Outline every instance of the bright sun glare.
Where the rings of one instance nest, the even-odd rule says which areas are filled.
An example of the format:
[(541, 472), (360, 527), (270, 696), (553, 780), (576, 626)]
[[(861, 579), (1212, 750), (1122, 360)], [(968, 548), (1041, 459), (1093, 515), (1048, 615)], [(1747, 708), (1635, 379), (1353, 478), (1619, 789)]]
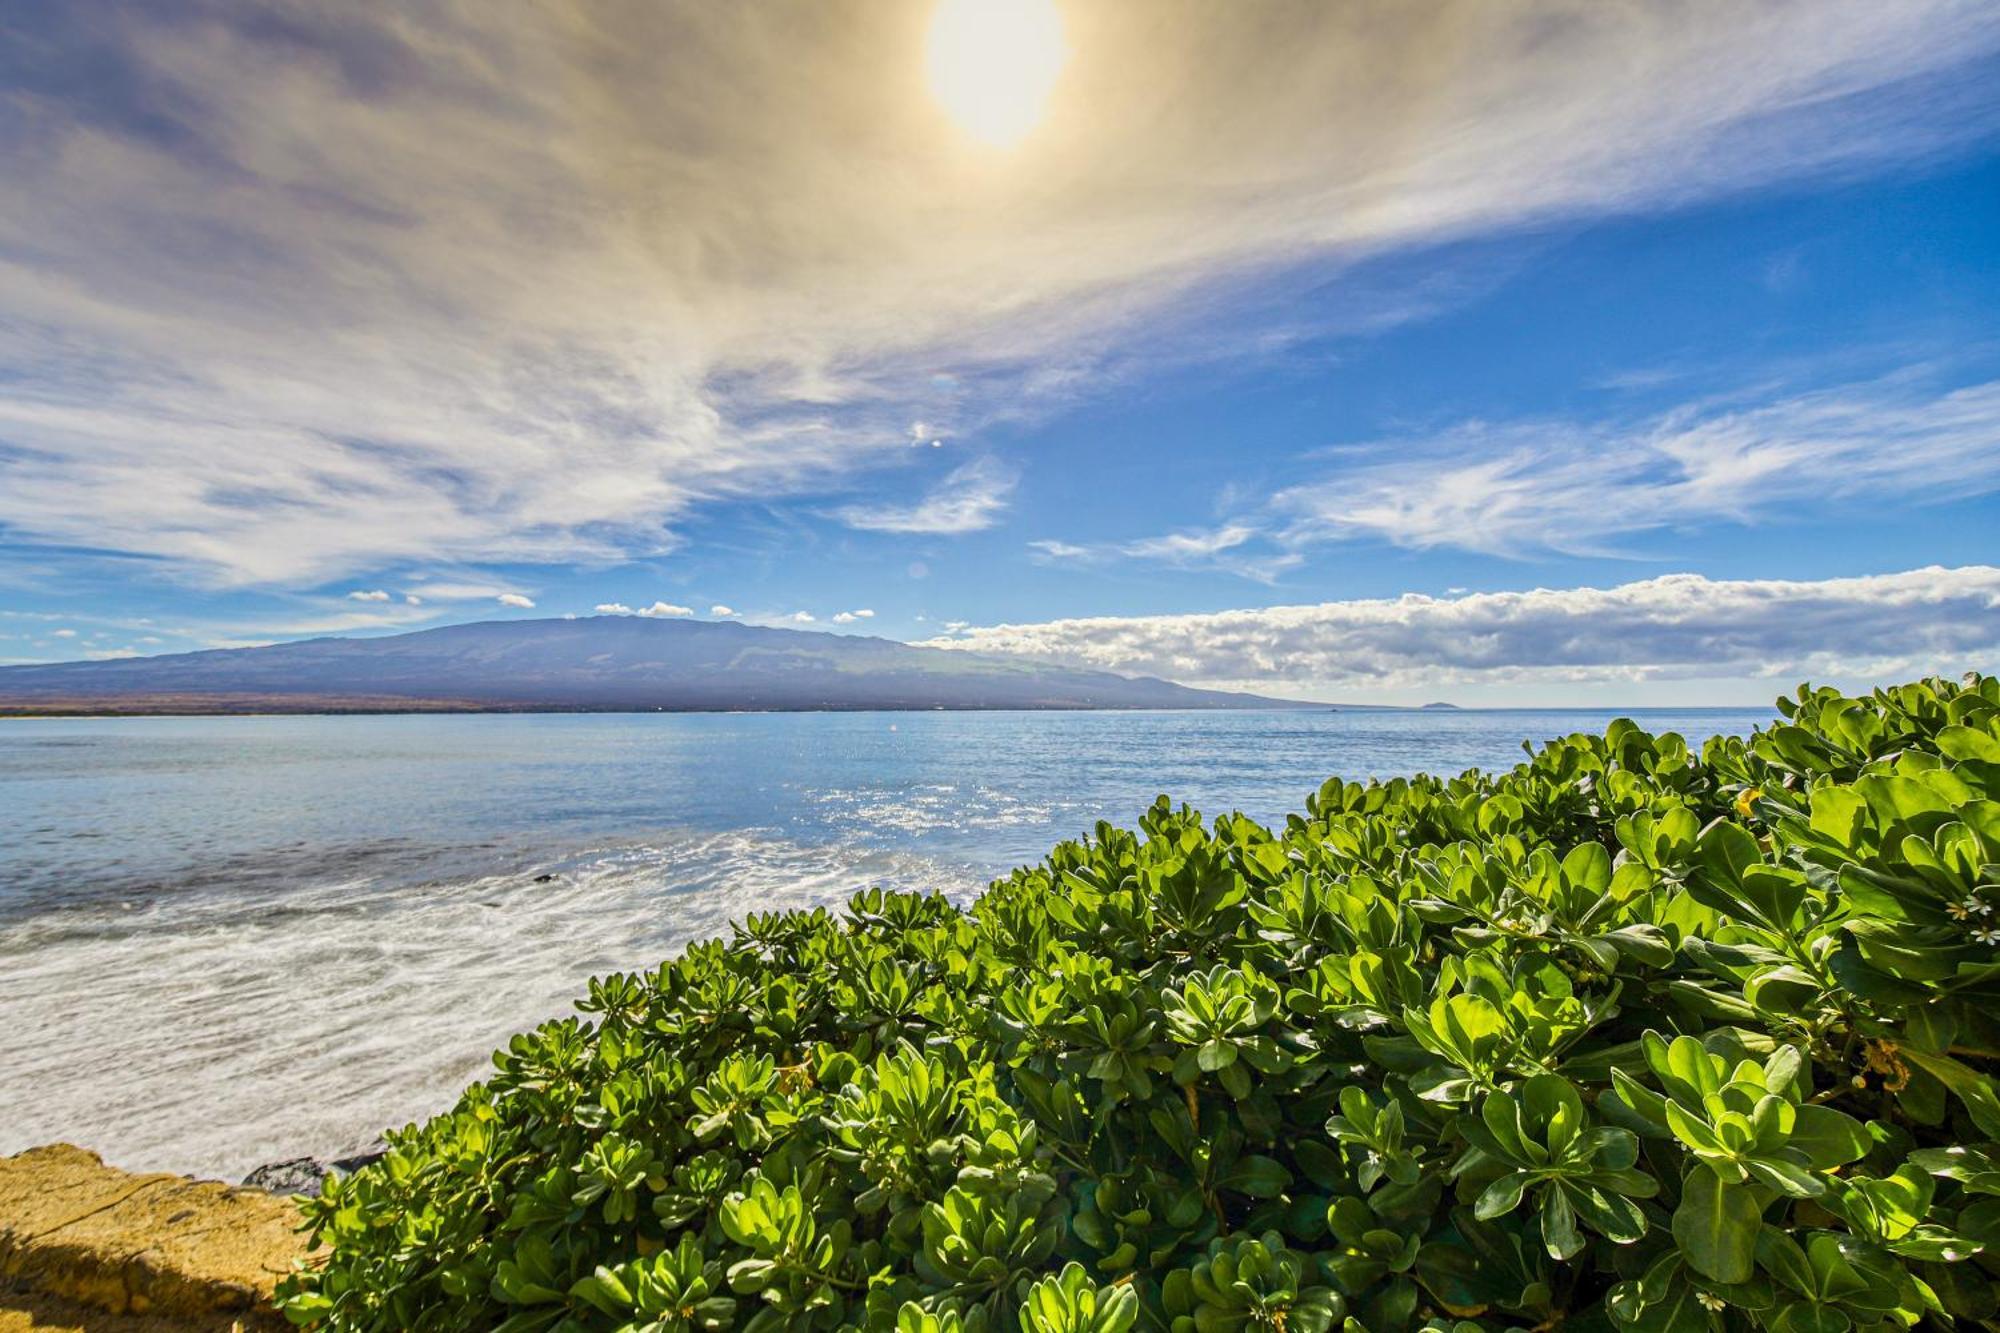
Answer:
[(991, 146), (1009, 147), (1023, 139), (1041, 120), (1045, 103), (1068, 56), (1062, 21), (1054, 0), (940, 0), (930, 27), (926, 64), (930, 90), (966, 134)]

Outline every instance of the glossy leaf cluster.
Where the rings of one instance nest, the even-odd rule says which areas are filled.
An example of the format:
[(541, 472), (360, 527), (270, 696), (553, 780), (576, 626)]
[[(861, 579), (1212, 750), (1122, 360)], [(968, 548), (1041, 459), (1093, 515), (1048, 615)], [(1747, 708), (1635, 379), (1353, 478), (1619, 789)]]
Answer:
[(1690, 747), (1627, 722), (1546, 743), (1508, 773), (1323, 785), (1281, 829), (1156, 803), (1133, 833), (1104, 824), (971, 902), (868, 891), (847, 911), (759, 915), (651, 973), (599, 979), (574, 1017), (517, 1037), (450, 1113), (392, 1135), (389, 1154), (306, 1204), (325, 1263), (286, 1284), (292, 1320), (335, 1329), (877, 1330), (883, 1333), (1329, 1333), (1560, 1327), (1662, 1333), (1732, 1328), (1807, 1333), (2000, 1322), (2000, 680), (1914, 683), (1857, 699), (1801, 688), (1768, 729)]

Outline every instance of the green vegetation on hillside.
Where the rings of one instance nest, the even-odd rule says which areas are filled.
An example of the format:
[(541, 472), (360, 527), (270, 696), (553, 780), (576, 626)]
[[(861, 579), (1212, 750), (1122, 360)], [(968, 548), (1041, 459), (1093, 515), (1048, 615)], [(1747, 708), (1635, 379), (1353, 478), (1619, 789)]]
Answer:
[(759, 915), (653, 973), (596, 981), (575, 1017), (518, 1037), (451, 1113), (396, 1134), (383, 1162), (329, 1185), (306, 1211), (328, 1265), (289, 1284), (293, 1319), (352, 1329), (681, 1329), (1253, 1333), (1505, 1328), (1818, 1332), (2000, 1321), (2000, 679), (1910, 684), (1856, 700), (1802, 688), (1770, 729), (1689, 747), (1626, 722), (1547, 744), (1506, 775), (1325, 784), (1281, 830), (1156, 804), (1133, 834), (1104, 824), (959, 908), (939, 897), (863, 893), (847, 914)]

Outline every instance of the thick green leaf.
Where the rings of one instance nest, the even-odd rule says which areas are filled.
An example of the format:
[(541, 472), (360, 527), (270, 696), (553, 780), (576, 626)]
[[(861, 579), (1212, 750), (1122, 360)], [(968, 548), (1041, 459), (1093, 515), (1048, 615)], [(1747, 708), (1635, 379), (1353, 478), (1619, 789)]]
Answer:
[(1860, 1159), (1867, 1153), (1871, 1145), (1866, 1129), (1860, 1122), (1830, 1107), (1807, 1104), (1796, 1107), (1794, 1123), (1786, 1145), (1804, 1152), (1813, 1170), (1826, 1171)]
[(1721, 1283), (1747, 1282), (1753, 1271), (1762, 1210), (1752, 1186), (1724, 1185), (1707, 1167), (1696, 1165), (1684, 1179), (1682, 1199), (1672, 1218), (1672, 1232), (1689, 1265), (1705, 1276)]

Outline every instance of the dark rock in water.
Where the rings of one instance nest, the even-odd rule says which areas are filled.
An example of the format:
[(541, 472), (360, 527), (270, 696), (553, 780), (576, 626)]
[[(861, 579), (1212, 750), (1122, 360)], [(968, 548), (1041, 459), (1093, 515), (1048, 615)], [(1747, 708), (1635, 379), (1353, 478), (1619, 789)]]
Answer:
[(535, 876), (533, 882), (538, 883), (544, 883), (553, 882), (556, 878), (555, 874), (546, 873)]
[(327, 1169), (314, 1157), (302, 1157), (258, 1166), (243, 1178), (242, 1185), (277, 1194), (316, 1193)]
[(346, 1175), (383, 1158), (386, 1147), (379, 1144), (365, 1152), (344, 1158), (322, 1160), (307, 1156), (261, 1165), (243, 1177), (242, 1185), (281, 1195), (317, 1193), (326, 1177)]

